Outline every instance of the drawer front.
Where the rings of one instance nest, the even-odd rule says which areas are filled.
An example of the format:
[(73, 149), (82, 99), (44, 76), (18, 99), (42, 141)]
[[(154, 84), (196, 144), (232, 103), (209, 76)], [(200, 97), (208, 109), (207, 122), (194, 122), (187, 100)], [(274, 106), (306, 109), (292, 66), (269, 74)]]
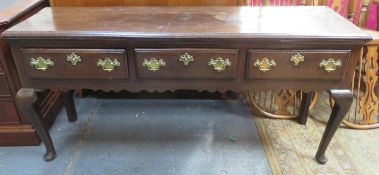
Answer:
[(280, 79), (299, 80), (308, 79), (333, 80), (338, 81), (343, 79), (351, 54), (350, 50), (299, 50), (250, 50), (248, 56), (247, 79)]
[(11, 99), (0, 99), (0, 125), (3, 124), (16, 124), (20, 123), (20, 121), (16, 107), (14, 101)]
[(6, 77), (4, 73), (0, 73), (0, 97), (10, 97), (11, 95), (10, 91)]
[(22, 49), (23, 59), (29, 78), (50, 79), (123, 79), (128, 78), (127, 64), (126, 59), (125, 51), (121, 49)]
[(137, 63), (137, 74), (138, 78), (147, 78), (180, 79), (236, 79), (237, 68), (238, 50), (232, 49), (136, 49), (135, 51)]

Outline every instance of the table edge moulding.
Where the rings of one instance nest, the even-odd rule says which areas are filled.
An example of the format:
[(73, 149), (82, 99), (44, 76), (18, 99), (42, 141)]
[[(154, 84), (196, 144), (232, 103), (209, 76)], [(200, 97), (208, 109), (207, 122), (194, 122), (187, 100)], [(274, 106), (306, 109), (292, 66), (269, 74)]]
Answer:
[[(159, 91), (186, 89), (213, 91), (231, 91), (241, 92), (249, 90), (280, 89), (289, 89), (302, 90), (306, 92), (328, 90), (336, 102), (316, 154), (317, 162), (326, 163), (325, 151), (352, 102), (351, 84), (354, 68), (362, 54), (362, 45), (371, 40), (370, 36), (336, 13), (326, 7), (131, 7), (65, 8), (46, 8), (27, 20), (6, 31), (2, 36), (10, 44), (21, 80), (22, 88), (17, 94), (17, 104), (23, 113), (31, 115), (31, 120), (46, 146), (45, 160), (52, 160), (55, 156), (55, 149), (48, 131), (41, 123), (39, 114), (32, 107), (39, 89), (53, 89), (65, 91), (64, 101), (70, 121), (75, 121), (77, 116), (72, 95), (74, 89), (115, 90), (126, 90), (137, 92), (142, 90)], [(308, 116), (309, 99), (313, 96), (309, 93), (303, 99), (300, 116)]]

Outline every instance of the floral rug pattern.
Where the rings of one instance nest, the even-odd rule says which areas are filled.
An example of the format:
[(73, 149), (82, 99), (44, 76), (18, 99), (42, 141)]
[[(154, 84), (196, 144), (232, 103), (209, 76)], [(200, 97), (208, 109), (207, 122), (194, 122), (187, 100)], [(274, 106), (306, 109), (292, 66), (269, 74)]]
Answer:
[(331, 143), (329, 147), (326, 155), (329, 161), (324, 166), (317, 163), (314, 157), (320, 140), (325, 128), (325, 124), (319, 121), (325, 121), (329, 118), (330, 110), (328, 106), (327, 98), (321, 98), (316, 106), (310, 111), (310, 115), (306, 126), (300, 125), (294, 120), (282, 120), (259, 117), (255, 117), (255, 121), (261, 141), (264, 147), (266, 155), (269, 161), (273, 174), (294, 175), (370, 175), (379, 174), (379, 129), (367, 130), (355, 130), (347, 128), (341, 125)]

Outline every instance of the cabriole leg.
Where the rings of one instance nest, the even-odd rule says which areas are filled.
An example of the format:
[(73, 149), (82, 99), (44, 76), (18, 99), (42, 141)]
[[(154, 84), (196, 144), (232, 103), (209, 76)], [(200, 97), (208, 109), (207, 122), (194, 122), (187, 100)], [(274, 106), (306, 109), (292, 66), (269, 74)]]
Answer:
[(44, 157), (46, 161), (49, 161), (54, 159), (56, 154), (55, 149), (48, 130), (46, 126), (43, 124), (41, 116), (37, 111), (34, 103), (37, 101), (37, 97), (36, 90), (34, 89), (22, 88), (17, 92), (16, 99), (16, 104), (18, 108), (23, 116), (28, 116), (33, 126), (36, 130), (37, 133), (40, 137), (45, 146), (46, 150)]
[(325, 155), (326, 150), (331, 140), (340, 124), (349, 111), (350, 108), (353, 100), (353, 96), (351, 90), (330, 90), (330, 92), (329, 92), (331, 96), (335, 101), (334, 107), (333, 108), (325, 130), (320, 143), (315, 157), (318, 162), (322, 164), (324, 164), (328, 161)]

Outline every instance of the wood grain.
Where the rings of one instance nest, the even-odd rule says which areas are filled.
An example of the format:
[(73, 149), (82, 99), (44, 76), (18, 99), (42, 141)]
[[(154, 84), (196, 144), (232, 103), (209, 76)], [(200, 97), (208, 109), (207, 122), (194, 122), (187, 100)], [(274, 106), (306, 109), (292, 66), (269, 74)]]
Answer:
[(55, 7), (62, 6), (230, 6), (245, 5), (245, 4), (244, 0), (50, 0), (51, 7), (52, 6), (57, 6)]
[[(137, 62), (137, 71), (138, 79), (183, 79), (191, 80), (202, 79), (214, 80), (227, 79), (232, 80), (237, 78), (238, 50), (234, 49), (214, 49), (196, 48), (188, 49), (190, 48), (172, 49), (143, 49), (139, 48), (135, 50), (135, 54)], [(142, 66), (144, 59), (148, 60), (152, 58), (161, 59), (165, 61), (166, 65), (159, 70), (155, 72), (149, 71), (146, 67)], [(212, 67), (207, 64), (212, 59), (216, 60), (219, 57), (230, 60), (232, 66), (228, 66), (222, 71), (218, 72)], [(185, 53), (189, 54), (194, 57), (194, 61), (190, 63), (186, 66), (181, 62), (179, 60), (180, 56)]]
[(46, 8), (19, 25), (3, 33), (4, 38), (13, 38), (17, 37), (28, 38), (51, 39), (62, 38), (75, 40), (79, 38), (90, 38), (95, 36), (98, 38), (125, 38), (142, 40), (145, 38), (161, 38), (172, 39), (176, 38), (197, 39), (224, 39), (229, 41), (234, 40), (259, 41), (278, 40), (289, 44), (294, 41), (299, 42), (299, 40), (316, 42), (322, 40), (323, 42), (332, 41), (340, 41), (340, 44), (355, 42), (359, 44), (365, 43), (372, 38), (350, 22), (340, 17), (337, 13), (326, 7), (193, 7), (189, 8), (183, 7), (135, 7), (79, 8)]

